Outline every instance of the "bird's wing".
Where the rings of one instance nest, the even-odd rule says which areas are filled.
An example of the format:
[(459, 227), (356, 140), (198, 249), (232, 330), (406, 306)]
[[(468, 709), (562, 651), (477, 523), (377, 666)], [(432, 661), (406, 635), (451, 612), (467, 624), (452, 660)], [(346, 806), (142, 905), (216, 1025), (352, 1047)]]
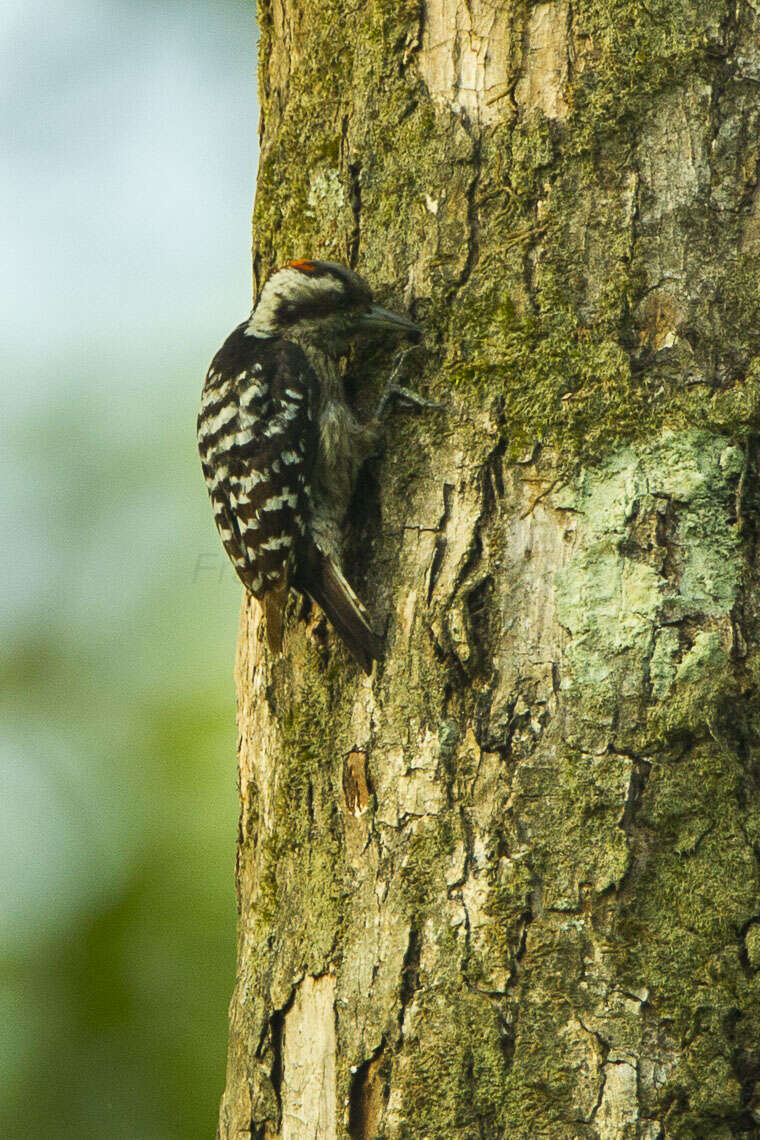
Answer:
[(267, 638), (273, 651), (281, 650), (283, 606), (290, 582), (311, 596), (322, 608), (357, 661), (369, 673), (382, 648), (372, 629), (365, 609), (336, 562), (310, 535), (312, 477), (318, 444), (319, 383), (303, 351), (292, 342), (277, 339), (257, 341), (246, 336), (241, 325), (217, 354), (207, 376), (198, 423), (199, 448), (217, 525), (224, 546), (244, 586), (265, 605)]
[(309, 529), (311, 477), (317, 441), (318, 380), (304, 353), (297, 345), (283, 340), (257, 341), (247, 337), (237, 346), (238, 353), (230, 352), (229, 343), (215, 359), (207, 377), (198, 429), (199, 449), (220, 536), (238, 574), (248, 590), (258, 597), (287, 586), (296, 546)]

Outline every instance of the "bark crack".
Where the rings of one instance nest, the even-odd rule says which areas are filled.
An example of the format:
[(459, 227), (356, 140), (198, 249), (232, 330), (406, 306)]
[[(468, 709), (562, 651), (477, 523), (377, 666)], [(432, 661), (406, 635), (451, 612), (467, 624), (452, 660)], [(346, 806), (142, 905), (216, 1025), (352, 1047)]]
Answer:
[(370, 1057), (353, 1070), (349, 1096), (347, 1131), (351, 1140), (375, 1140), (377, 1129), (388, 1094), (387, 1075), (384, 1071), (386, 1040), (384, 1035), (379, 1044)]
[(428, 607), (431, 602), (433, 593), (440, 573), (447, 546), (445, 531), (451, 516), (451, 510), (454, 485), (444, 481), (442, 493), (443, 499), (443, 509), (436, 528), (438, 533), (435, 542), (430, 568), (426, 595)]
[[(298, 987), (294, 987), (286, 1004), (273, 1012), (264, 1028), (256, 1053), (256, 1057), (263, 1060), (266, 1052), (271, 1052), (271, 1060), (269, 1078), (274, 1095), (277, 1114), (277, 1127), (280, 1128), (282, 1124), (283, 1041), (285, 1020), (294, 1004)], [(266, 1136), (265, 1122), (251, 1118), (251, 1139)]]
[(474, 130), (466, 114), (462, 111), (461, 118), (462, 124), (472, 142), (472, 162), (475, 169), (466, 191), (468, 246), (465, 263), (456, 283), (456, 289), (461, 290), (468, 282), (479, 259), (480, 247), (479, 237), (480, 233), (479, 211), (477, 195), (482, 175), (481, 151), (482, 145), (480, 133)]
[(407, 947), (405, 953), (401, 971), (401, 980), (399, 992), (400, 1007), (398, 1016), (399, 1036), (399, 1047), (402, 1040), (407, 1009), (419, 987), (419, 970), (422, 946), (422, 936), (419, 928), (414, 921), (410, 927)]

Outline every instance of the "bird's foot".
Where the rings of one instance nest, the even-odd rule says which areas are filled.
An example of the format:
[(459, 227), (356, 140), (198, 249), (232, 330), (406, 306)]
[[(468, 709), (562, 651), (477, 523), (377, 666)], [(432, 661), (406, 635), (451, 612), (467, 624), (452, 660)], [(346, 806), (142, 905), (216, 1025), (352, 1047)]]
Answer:
[(407, 357), (417, 346), (406, 348), (399, 353), (385, 391), (379, 402), (376, 414), (376, 419), (381, 420), (387, 415), (393, 402), (396, 401), (410, 408), (422, 409), (443, 410), (444, 405), (437, 402), (423, 398), (407, 388), (396, 383), (403, 370), (404, 363)]
[(423, 398), (405, 387), (389, 384), (378, 406), (377, 418), (382, 419), (389, 412), (392, 401), (397, 401), (401, 404), (411, 408), (422, 409), (443, 410), (444, 405), (438, 402)]

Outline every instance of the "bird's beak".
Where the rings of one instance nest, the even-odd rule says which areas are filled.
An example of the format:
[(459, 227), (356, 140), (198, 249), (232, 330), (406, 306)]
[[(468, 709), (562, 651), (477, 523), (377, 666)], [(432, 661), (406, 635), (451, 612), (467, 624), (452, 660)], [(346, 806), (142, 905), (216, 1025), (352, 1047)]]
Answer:
[(377, 305), (372, 305), (367, 312), (363, 313), (359, 319), (359, 328), (369, 330), (387, 330), (405, 334), (415, 340), (420, 340), (422, 336), (422, 329), (407, 318), (401, 315), (385, 309)]

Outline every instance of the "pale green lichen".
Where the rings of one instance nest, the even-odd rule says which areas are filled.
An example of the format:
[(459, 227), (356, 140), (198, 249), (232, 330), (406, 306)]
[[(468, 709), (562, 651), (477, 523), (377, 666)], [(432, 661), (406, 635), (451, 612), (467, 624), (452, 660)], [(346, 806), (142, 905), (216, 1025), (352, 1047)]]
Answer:
[[(679, 663), (679, 639), (673, 625), (688, 620), (727, 620), (736, 600), (740, 574), (738, 528), (731, 519), (741, 454), (721, 438), (690, 431), (667, 434), (649, 446), (619, 451), (553, 496), (555, 506), (572, 512), (577, 521), (579, 553), (556, 575), (557, 614), (570, 636), (565, 653), (571, 670), (563, 684), (570, 700), (578, 703), (579, 724), (596, 722), (594, 735), (601, 740), (610, 721), (603, 709), (615, 710), (621, 701), (632, 704), (631, 725), (637, 724), (638, 749), (647, 738), (644, 722), (648, 683), (661, 704), (648, 712), (650, 726), (656, 732), (706, 724), (718, 717), (718, 706), (728, 698), (725, 633), (702, 631)], [(638, 520), (651, 516), (653, 529), (667, 526), (668, 513), (677, 504), (673, 534), (663, 535), (650, 552), (635, 547), (627, 549)]]

